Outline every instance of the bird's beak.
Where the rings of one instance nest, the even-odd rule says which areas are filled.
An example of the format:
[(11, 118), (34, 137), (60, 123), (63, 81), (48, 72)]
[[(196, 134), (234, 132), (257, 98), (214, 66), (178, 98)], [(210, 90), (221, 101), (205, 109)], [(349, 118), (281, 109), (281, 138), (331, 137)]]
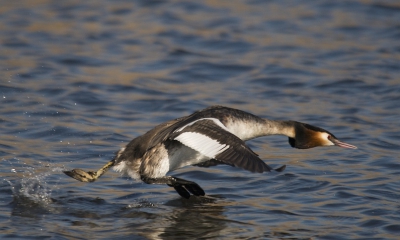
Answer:
[(333, 145), (345, 148), (353, 149), (357, 149), (357, 147), (353, 145), (346, 143), (340, 141), (336, 139), (329, 139), (335, 144)]

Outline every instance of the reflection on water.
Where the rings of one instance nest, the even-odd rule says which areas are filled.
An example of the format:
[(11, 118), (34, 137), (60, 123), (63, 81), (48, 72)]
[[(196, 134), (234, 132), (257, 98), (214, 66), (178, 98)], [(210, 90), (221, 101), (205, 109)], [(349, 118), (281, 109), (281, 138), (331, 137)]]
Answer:
[[(400, 85), (399, 25), (400, 5), (394, 1), (291, 2), (287, 1), (135, 1), (57, 2), (42, 0), (3, 3), (0, 9), (0, 147), (0, 238), (11, 238), (120, 239), (184, 239), (193, 238), (258, 239), (262, 238), (283, 239), (396, 239), (400, 232), (399, 215), (400, 133), (398, 129)], [(134, 137), (144, 133), (157, 124), (215, 104), (242, 109), (267, 118), (296, 120), (316, 125), (333, 132), (340, 139), (360, 147), (353, 151), (335, 148), (317, 148), (304, 151), (290, 148), (285, 137), (274, 136), (252, 140), (248, 144), (272, 167), (288, 164), (283, 173), (253, 174), (228, 166), (219, 166), (207, 169), (187, 167), (172, 174), (199, 183), (207, 193), (205, 198), (181, 199), (171, 187), (148, 185), (125, 178), (111, 171), (94, 183), (86, 184), (72, 180), (61, 173), (63, 169), (80, 168), (90, 170), (97, 169), (113, 157), (113, 153)]]

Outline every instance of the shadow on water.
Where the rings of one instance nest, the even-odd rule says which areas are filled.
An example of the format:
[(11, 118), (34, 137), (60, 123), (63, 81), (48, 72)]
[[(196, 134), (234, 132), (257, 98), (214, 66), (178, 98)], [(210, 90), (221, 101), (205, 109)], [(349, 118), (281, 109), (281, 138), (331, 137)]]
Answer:
[[(194, 239), (220, 236), (226, 227), (225, 222), (229, 220), (224, 215), (224, 206), (218, 203), (218, 200), (208, 197), (193, 197), (188, 200), (180, 198), (168, 201), (160, 207), (169, 209), (161, 216), (156, 215), (148, 222), (138, 227), (133, 233), (140, 229), (141, 231), (140, 235), (144, 236), (150, 239), (181, 239), (194, 238)], [(137, 213), (136, 211), (121, 215), (125, 217), (136, 217)], [(132, 228), (128, 225), (123, 228)]]

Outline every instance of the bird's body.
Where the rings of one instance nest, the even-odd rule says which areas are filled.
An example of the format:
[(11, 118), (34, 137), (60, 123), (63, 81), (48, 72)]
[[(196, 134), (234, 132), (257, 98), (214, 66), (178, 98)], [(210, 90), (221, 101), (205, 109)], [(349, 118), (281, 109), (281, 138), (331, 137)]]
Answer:
[(196, 112), (188, 116), (175, 119), (159, 125), (142, 135), (134, 139), (118, 152), (113, 160), (96, 172), (88, 172), (78, 169), (65, 172), (69, 176), (84, 182), (92, 182), (102, 175), (108, 168), (113, 167), (116, 171), (125, 173), (133, 178), (140, 179), (149, 184), (166, 184), (173, 187), (182, 197), (190, 198), (189, 192), (195, 195), (204, 195), (204, 191), (195, 183), (167, 175), (168, 172), (190, 165), (205, 167), (223, 164), (239, 167), (252, 172), (262, 172), (274, 170), (265, 163), (244, 142), (257, 137), (278, 134), (288, 136), (291, 147), (302, 148), (309, 148), (317, 146), (323, 146), (336, 145), (349, 148), (355, 148), (354, 146), (338, 141), (332, 134), (323, 129), (294, 121), (280, 121), (264, 119), (240, 110), (219, 106), (214, 106)]

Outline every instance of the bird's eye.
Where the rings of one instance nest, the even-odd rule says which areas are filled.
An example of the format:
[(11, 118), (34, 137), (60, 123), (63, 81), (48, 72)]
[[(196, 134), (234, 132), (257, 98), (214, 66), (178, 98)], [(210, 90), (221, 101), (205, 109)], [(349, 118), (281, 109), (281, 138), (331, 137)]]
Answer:
[(330, 141), (331, 139), (331, 135), (328, 135), (327, 139), (328, 138)]

